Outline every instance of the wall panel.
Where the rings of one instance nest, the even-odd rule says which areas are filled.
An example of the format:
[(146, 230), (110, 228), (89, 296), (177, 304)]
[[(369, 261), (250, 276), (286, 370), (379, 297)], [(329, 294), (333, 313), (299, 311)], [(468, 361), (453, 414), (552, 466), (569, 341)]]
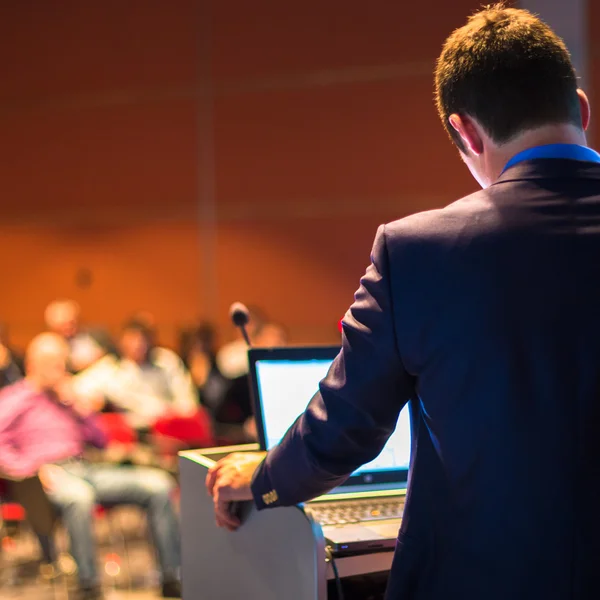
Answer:
[[(14, 342), (23, 346), (43, 325), (42, 318), (44, 306), (55, 297), (72, 297), (80, 303), (86, 322), (94, 324), (104, 324), (115, 334), (125, 319), (137, 310), (148, 310), (155, 315), (160, 325), (161, 338), (170, 344), (175, 343), (177, 331), (181, 325), (192, 321), (203, 308), (203, 289), (197, 227), (192, 223), (178, 223), (145, 225), (137, 223), (126, 227), (104, 226), (99, 228), (75, 226), (15, 227), (3, 230), (0, 251), (5, 257), (3, 264), (3, 290), (0, 296), (0, 315), (9, 322)], [(91, 276), (89, 285), (80, 285), (81, 270), (86, 270)]]
[[(337, 340), (335, 324), (346, 309), (365, 267), (377, 224), (420, 210), (441, 206), (476, 188), (438, 123), (433, 102), (432, 69), (444, 37), (480, 4), (471, 0), (437, 1), (427, 8), (388, 0), (369, 5), (357, 0), (249, 3), (244, 0), (148, 0), (30, 1), (0, 5), (0, 51), (6, 57), (0, 101), (2, 208), (0, 252), (12, 259), (5, 274), (6, 290), (0, 297), (0, 320), (8, 321), (21, 344), (40, 327), (42, 306), (54, 296), (73, 296), (81, 302), (86, 320), (116, 327), (129, 312), (143, 307), (156, 312), (165, 339), (172, 344), (178, 324), (200, 315), (214, 319), (228, 336), (227, 306), (238, 298), (261, 306), (289, 328), (296, 342)], [(74, 275), (84, 267), (94, 276), (91, 288), (77, 288)]]

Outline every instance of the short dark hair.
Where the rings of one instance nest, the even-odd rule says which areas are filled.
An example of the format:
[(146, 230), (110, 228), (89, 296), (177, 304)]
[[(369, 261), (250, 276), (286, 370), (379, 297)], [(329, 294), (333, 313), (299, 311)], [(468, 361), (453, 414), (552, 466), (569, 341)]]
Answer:
[(567, 123), (581, 126), (581, 114), (577, 90), (577, 79), (570, 55), (562, 39), (546, 24), (527, 10), (509, 8), (497, 3), (472, 15), (466, 25), (454, 31), (447, 39), (437, 63), (435, 78), (436, 101), (440, 117), (451, 138), (461, 150), (465, 150), (462, 140), (448, 121), (451, 114), (468, 115), (476, 119), (495, 142), (504, 143), (524, 131), (545, 125)]
[(145, 338), (146, 342), (150, 347), (154, 347), (156, 343), (155, 334), (155, 330), (146, 322), (135, 317), (125, 321), (122, 327), (122, 332), (135, 331), (141, 334)]
[(180, 332), (179, 341), (179, 355), (189, 369), (192, 351), (199, 351), (205, 353), (211, 362), (211, 366), (216, 365), (216, 339), (217, 335), (216, 330), (213, 324), (205, 320), (194, 327), (185, 329)]
[[(139, 319), (137, 315), (136, 315), (125, 322), (122, 327), (121, 334), (128, 332), (136, 332), (142, 335), (147, 345), (147, 351), (144, 361), (150, 364), (152, 352), (156, 346), (156, 338), (154, 329), (143, 319)], [(118, 358), (122, 358), (122, 353), (119, 347), (116, 354)]]

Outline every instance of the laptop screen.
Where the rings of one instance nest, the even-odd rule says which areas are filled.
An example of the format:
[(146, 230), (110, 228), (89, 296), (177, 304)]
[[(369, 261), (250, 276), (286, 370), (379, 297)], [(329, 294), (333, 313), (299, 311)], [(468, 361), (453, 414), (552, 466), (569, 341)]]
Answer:
[[(265, 350), (250, 350), (251, 374), (261, 448), (269, 450), (278, 444), (290, 426), (305, 409), (309, 401), (318, 390), (319, 383), (326, 375), (340, 348), (284, 348)], [(385, 484), (402, 484), (406, 482), (410, 460), (411, 440), (409, 409), (407, 405), (401, 412), (394, 432), (379, 456), (369, 463), (362, 466), (353, 473), (344, 486), (359, 486)]]

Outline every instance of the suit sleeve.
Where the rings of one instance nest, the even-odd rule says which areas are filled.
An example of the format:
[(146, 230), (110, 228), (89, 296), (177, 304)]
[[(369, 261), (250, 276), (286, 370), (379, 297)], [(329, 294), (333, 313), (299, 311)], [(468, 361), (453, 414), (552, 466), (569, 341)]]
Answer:
[(270, 452), (255, 474), (252, 485), (253, 497), (258, 508), (293, 505), (318, 496), (341, 484), (356, 468), (376, 458), (393, 432), (400, 412), (414, 393), (414, 381), (402, 364), (396, 341), (385, 229), (382, 225), (376, 235), (370, 265), (362, 279), (352, 305), (343, 320), (342, 349), (306, 410), (290, 428), (279, 445)]

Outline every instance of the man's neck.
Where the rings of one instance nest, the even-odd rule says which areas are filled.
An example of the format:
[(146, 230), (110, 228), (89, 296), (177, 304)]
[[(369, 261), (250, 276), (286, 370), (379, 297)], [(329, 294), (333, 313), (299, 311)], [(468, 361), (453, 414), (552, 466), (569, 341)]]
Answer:
[(496, 147), (494, 152), (490, 153), (488, 160), (488, 173), (492, 173), (492, 180), (496, 180), (501, 174), (509, 160), (521, 152), (539, 146), (543, 146), (553, 144), (573, 144), (586, 146), (587, 144), (585, 133), (581, 128), (571, 125), (551, 125), (528, 131), (512, 139), (508, 142)]

